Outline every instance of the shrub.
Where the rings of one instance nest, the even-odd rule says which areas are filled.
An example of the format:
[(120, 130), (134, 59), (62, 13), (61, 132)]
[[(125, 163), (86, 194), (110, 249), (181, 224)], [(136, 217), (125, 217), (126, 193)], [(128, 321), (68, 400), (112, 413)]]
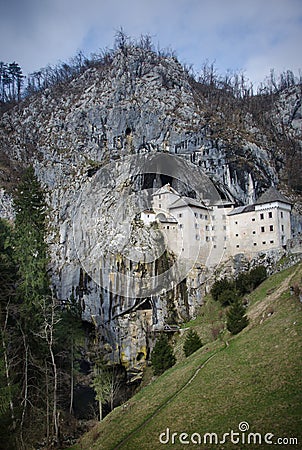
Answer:
[(226, 278), (223, 278), (223, 279), (215, 281), (211, 289), (211, 294), (214, 300), (217, 301), (219, 297), (219, 295), (225, 291), (226, 290), (232, 290), (234, 285), (234, 283)]
[(251, 270), (249, 275), (250, 277), (250, 281), (252, 288), (253, 289), (254, 289), (262, 283), (267, 277), (267, 272), (265, 267), (263, 266), (257, 266)]
[(238, 297), (238, 295), (236, 291), (232, 289), (226, 289), (226, 290), (219, 294), (218, 299), (222, 306), (226, 306), (232, 304)]
[(153, 367), (153, 371), (155, 375), (160, 375), (166, 370), (174, 365), (176, 361), (176, 359), (174, 355), (173, 350), (169, 343), (167, 336), (165, 334), (161, 334), (157, 340), (153, 350), (151, 354), (151, 362)]
[(241, 300), (237, 298), (231, 306), (228, 312), (227, 313), (227, 328), (233, 335), (238, 334), (241, 330), (247, 326), (249, 321), (245, 314), (245, 309), (242, 304)]
[(186, 337), (183, 348), (186, 358), (197, 350), (203, 345), (196, 331), (192, 329), (190, 329), (187, 334)]

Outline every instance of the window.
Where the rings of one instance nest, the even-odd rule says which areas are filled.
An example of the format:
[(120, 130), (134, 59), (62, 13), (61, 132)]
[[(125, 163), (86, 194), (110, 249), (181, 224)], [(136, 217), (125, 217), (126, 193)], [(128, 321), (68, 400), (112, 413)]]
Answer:
[(199, 214), (199, 218), (202, 219), (203, 217), (203, 215), (201, 214)]
[(281, 210), (281, 218), (283, 218), (283, 212)]
[(269, 218), (272, 218), (272, 212), (269, 212), (268, 215)]
[(223, 230), (226, 230), (226, 225), (224, 225), (223, 228)]
[(210, 241), (210, 237), (208, 236), (206, 236), (206, 241), (209, 242)]
[(271, 239), (270, 244), (273, 244), (274, 242), (274, 240), (272, 240)]
[(260, 219), (263, 220), (264, 218), (264, 213), (261, 213), (260, 215)]
[(262, 244), (265, 245), (266, 243), (266, 241), (263, 241)]
[(281, 229), (283, 233), (284, 231), (284, 225), (281, 225)]
[(169, 229), (169, 225), (165, 228)]
[(224, 241), (227, 241), (227, 238), (228, 237), (224, 236)]
[(198, 215), (195, 211), (194, 215), (197, 219)]
[(159, 206), (160, 210), (162, 206), (160, 203)]
[(254, 246), (257, 246), (257, 243), (253, 243)]
[(261, 232), (265, 232), (265, 227), (263, 225), (261, 228)]
[(209, 225), (206, 225), (205, 230), (208, 231), (209, 231)]
[(216, 237), (214, 235), (212, 238), (213, 243), (214, 242), (216, 241)]
[(195, 238), (196, 240), (200, 240), (200, 236), (198, 235), (196, 235)]
[(252, 218), (252, 221), (255, 221), (255, 218)]
[(256, 234), (256, 231), (251, 232), (254, 234)]
[(215, 226), (212, 226), (212, 230), (214, 231), (215, 230)]
[(239, 248), (239, 245), (236, 245), (236, 248)]
[(270, 225), (270, 231), (274, 231), (274, 229), (273, 225)]
[(237, 232), (235, 236), (238, 237), (239, 235)]
[(238, 221), (235, 221), (236, 226), (238, 223)]
[(181, 224), (179, 224), (179, 228), (182, 229), (183, 227), (183, 225)]
[(178, 213), (178, 217), (182, 217), (182, 213)]
[(199, 228), (199, 224), (197, 223), (195, 223), (195, 229), (198, 229)]
[(205, 217), (205, 220), (208, 220), (208, 215), (205, 215), (204, 219)]

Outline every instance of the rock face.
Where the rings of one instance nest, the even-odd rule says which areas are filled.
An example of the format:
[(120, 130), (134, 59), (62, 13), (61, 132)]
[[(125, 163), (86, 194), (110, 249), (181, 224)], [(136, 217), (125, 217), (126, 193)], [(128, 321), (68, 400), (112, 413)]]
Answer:
[[(287, 181), (290, 156), (287, 145), (294, 145), (297, 156), (301, 157), (301, 132), (302, 128), (301, 89), (297, 86), (284, 91), (260, 112), (238, 102), (221, 99), (214, 107), (211, 99), (187, 73), (175, 58), (160, 56), (149, 50), (132, 46), (116, 51), (109, 63), (90, 68), (64, 85), (60, 84), (33, 95), (2, 115), (0, 132), (2, 165), (0, 171), (2, 184), (8, 192), (19, 167), (33, 164), (40, 181), (47, 188), (50, 208), (49, 243), (51, 254), (54, 290), (61, 301), (67, 301), (73, 293), (83, 305), (83, 319), (94, 323), (99, 329), (111, 357), (121, 361), (130, 369), (140, 370), (152, 346), (154, 328), (160, 328), (167, 322), (176, 323), (194, 316), (205, 292), (206, 268), (194, 268), (184, 277), (177, 277), (177, 267), (169, 280), (169, 288), (159, 285), (156, 277), (175, 264), (174, 256), (165, 252), (161, 234), (155, 227), (149, 234), (137, 218), (137, 212), (149, 206), (152, 190), (170, 181), (183, 195), (196, 196), (192, 184), (192, 177), (202, 173), (210, 178), (223, 198), (230, 198), (239, 203), (251, 203), (268, 185), (280, 183), (287, 195), (295, 201), (299, 212), (299, 198)], [(159, 171), (156, 164), (145, 169), (145, 162), (162, 153), (169, 153), (183, 158), (186, 175), (180, 180), (167, 171)], [(1, 189), (0, 202), (1, 216), (13, 218), (9, 194)], [(302, 226), (298, 215), (294, 222), (297, 231)], [(149, 279), (144, 286), (141, 281)]]

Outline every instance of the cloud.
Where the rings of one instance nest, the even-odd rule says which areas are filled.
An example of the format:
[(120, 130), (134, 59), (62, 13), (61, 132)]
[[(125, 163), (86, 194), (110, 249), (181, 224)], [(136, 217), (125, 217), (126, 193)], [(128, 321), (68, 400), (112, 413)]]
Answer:
[(122, 26), (127, 33), (135, 37), (147, 32), (163, 47), (173, 47), (181, 60), (198, 68), (205, 59), (216, 60), (216, 64), (220, 70), (233, 69), (246, 69), (248, 77), (258, 80), (266, 75), (271, 67), (281, 70), (286, 67), (297, 68), (302, 26), (302, 2), (297, 0), (125, 0), (23, 0), (10, 0), (2, 6), (0, 20), (1, 60), (8, 61), (17, 60), (26, 73), (71, 57), (81, 48), (88, 53), (112, 45), (115, 31)]

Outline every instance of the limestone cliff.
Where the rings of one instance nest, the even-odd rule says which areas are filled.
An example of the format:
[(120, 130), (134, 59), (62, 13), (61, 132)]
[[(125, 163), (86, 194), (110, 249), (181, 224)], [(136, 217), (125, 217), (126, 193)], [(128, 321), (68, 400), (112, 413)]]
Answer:
[[(33, 164), (40, 181), (47, 189), (50, 208), (49, 235), (54, 290), (62, 303), (74, 294), (82, 304), (84, 320), (93, 322), (99, 329), (111, 357), (121, 361), (128, 367), (139, 369), (147, 356), (152, 341), (151, 324), (161, 327), (167, 322), (176, 323), (193, 316), (202, 301), (208, 269), (194, 267), (190, 273), (175, 264), (175, 257), (165, 252), (161, 232), (154, 227), (149, 234), (136, 215), (143, 208), (149, 207), (152, 189), (170, 181), (182, 193), (190, 196), (217, 195), (232, 199), (239, 204), (252, 202), (269, 184), (278, 184), (300, 209), (298, 190), (301, 186), (301, 176), (296, 170), (301, 158), (301, 134), (302, 130), (301, 87), (295, 86), (258, 103), (254, 99), (244, 102), (218, 91), (213, 95), (189, 75), (174, 57), (163, 57), (150, 50), (130, 46), (113, 52), (111, 60), (86, 69), (82, 74), (63, 84), (59, 84), (32, 95), (16, 106), (2, 114), (0, 132), (1, 177), (0, 206), (1, 216), (13, 217), (10, 193), (23, 166)], [(183, 161), (181, 171), (166, 170), (151, 162), (162, 152), (177, 156), (174, 161)], [(196, 177), (201, 179), (206, 176), (213, 180), (198, 193)], [(157, 278), (171, 266), (171, 277), (161, 285)], [(299, 230), (300, 223), (297, 218), (295, 228)]]

